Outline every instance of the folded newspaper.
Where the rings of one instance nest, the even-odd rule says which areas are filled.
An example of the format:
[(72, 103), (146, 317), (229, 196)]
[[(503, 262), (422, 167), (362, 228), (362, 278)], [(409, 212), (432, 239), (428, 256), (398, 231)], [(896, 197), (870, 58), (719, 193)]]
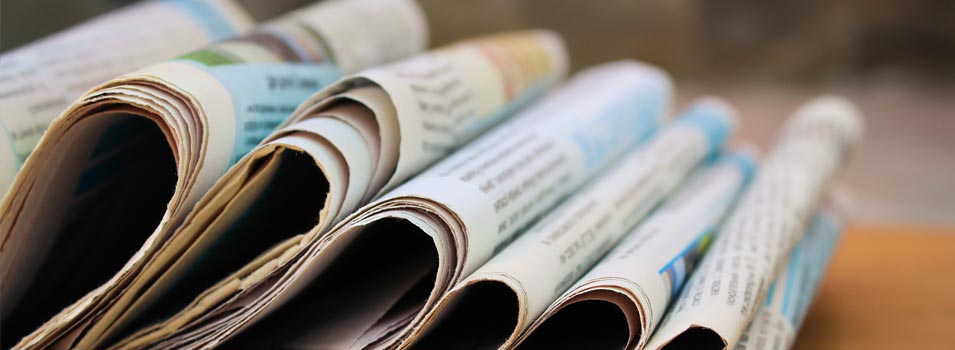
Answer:
[(193, 206), (233, 162), (263, 139), (309, 96), (347, 73), (407, 56), (426, 47), (426, 26), (419, 8), (412, 0), (352, 0), (321, 2), (265, 24), (251, 34), (113, 79), (86, 93), (55, 120), (19, 174), (0, 206), (0, 258), (3, 307), (5, 336), (15, 336), (13, 329), (30, 331), (74, 301), (80, 299), (20, 343), (17, 348), (90, 348), (103, 341), (124, 322), (122, 312), (101, 313), (112, 302), (128, 303), (128, 299), (115, 300), (154, 255)]
[[(335, 170), (341, 178), (316, 176), (297, 180), (289, 188), (303, 199), (288, 199), (288, 210), (309, 203), (310, 192), (303, 188), (335, 186), (327, 198), (316, 196), (305, 215), (296, 214), (295, 221), (314, 226), (303, 234), (294, 227), (274, 231), (271, 226), (289, 220), (262, 220), (256, 229), (288, 239), (274, 243), (273, 248), (208, 290), (172, 318), (141, 331), (115, 346), (122, 349), (207, 348), (218, 346), (238, 331), (249, 327), (224, 348), (385, 348), (405, 339), (440, 293), (491, 256), (494, 249), (611, 161), (646, 137), (661, 121), (671, 93), (669, 79), (658, 69), (632, 62), (620, 62), (587, 70), (555, 93), (403, 185), (329, 229), (317, 219), (341, 215), (335, 208), (351, 191), (346, 172), (320, 164), (323, 169)], [(467, 109), (484, 110), (477, 101), (507, 101), (504, 86), (531, 87), (529, 76), (494, 81), (497, 89), (479, 94), (480, 99), (449, 98), (438, 105), (423, 98), (459, 95), (452, 92), (470, 79), (443, 79), (427, 84), (393, 85), (380, 77), (432, 77), (458, 70), (452, 67), (426, 70), (418, 64), (400, 67), (401, 74), (385, 74), (386, 70), (373, 70), (369, 75), (383, 87), (401, 87), (394, 91), (410, 98), (420, 120), (411, 126), (419, 132), (408, 147), (396, 147), (412, 162), (435, 151), (432, 145), (455, 140), (455, 135), (428, 130), (427, 123), (452, 122), (459, 118), (428, 118), (433, 114), (417, 112), (419, 107), (454, 115), (448, 105), (474, 104)], [(534, 67), (554, 55), (518, 55), (506, 60), (499, 54), (475, 56), (463, 54), (489, 52), (472, 48), (450, 56), (472, 63), (479, 57), (492, 58), (491, 62), (515, 62), (511, 69)], [(253, 182), (236, 168), (219, 183), (220, 190)], [(248, 208), (239, 191), (234, 200), (246, 218), (265, 208)], [(471, 118), (463, 127), (441, 129), (473, 135), (467, 124), (481, 125), (483, 120)], [(299, 143), (302, 154), (317, 157), (323, 149)], [(262, 204), (279, 202), (264, 192), (255, 199)], [(473, 70), (460, 77), (498, 77)], [(222, 217), (233, 223), (243, 223), (234, 214), (223, 211)], [(310, 115), (312, 107), (306, 104), (298, 111)], [(353, 195), (363, 197), (369, 192), (362, 187)], [(281, 150), (266, 143), (262, 150)], [(288, 126), (295, 129), (309, 117)], [(546, 65), (531, 71), (547, 72)], [(199, 204), (197, 219), (205, 204)], [(375, 179), (369, 173), (360, 178)], [(400, 171), (401, 165), (388, 167)]]
[[(498, 35), (467, 41), (392, 65), (363, 72), (335, 84), (302, 105), (292, 118), (295, 122), (279, 131), (235, 166), (203, 199), (181, 229), (168, 239), (129, 281), (125, 290), (103, 302), (106, 312), (94, 327), (123, 324), (113, 317), (133, 317), (175, 282), (184, 280), (172, 290), (179, 295), (188, 295), (189, 289), (198, 292), (238, 269), (284, 237), (279, 233), (312, 229), (316, 234), (392, 183), (397, 183), (511, 113), (513, 109), (540, 95), (559, 80), (566, 68), (565, 52), (559, 38), (549, 32), (535, 31)], [(211, 265), (191, 266), (191, 262), (207, 255), (229, 257), (215, 259)], [(274, 198), (301, 199), (284, 206), (273, 203)], [(254, 284), (268, 282), (245, 279), (245, 283)], [(225, 294), (230, 285), (215, 290)], [(456, 123), (435, 129), (448, 121)], [(296, 248), (281, 245), (277, 249)], [(159, 309), (167, 309), (167, 300)], [(252, 206), (257, 201), (266, 205)]]
[[(343, 79), (309, 99), (297, 109), (288, 123), (237, 164), (205, 196), (167, 246), (174, 261), (156, 263), (170, 266), (156, 285), (177, 283), (170, 291), (173, 295), (156, 301), (157, 309), (185, 309), (168, 320), (150, 327), (115, 345), (119, 348), (160, 347), (192, 348), (214, 345), (243, 328), (296, 292), (290, 286), (315, 267), (310, 254), (324, 238), (331, 226), (380, 193), (400, 183), (505, 118), (559, 82), (568, 67), (562, 40), (548, 31), (529, 31), (495, 35), (467, 41)], [(182, 297), (197, 298), (190, 305), (181, 305)]]
[(253, 25), (252, 19), (231, 0), (164, 0), (142, 2), (92, 19), (67, 30), (3, 54), (0, 60), (0, 103), (3, 107), (0, 117), (0, 198), (5, 194), (19, 169), (53, 119), (85, 91), (107, 80), (141, 67), (197, 49), (211, 42), (247, 32)]
[[(637, 150), (615, 164), (611, 171), (597, 178), (548, 214), (475, 272), (461, 281), (439, 300), (434, 313), (426, 317), (427, 335), (411, 341), (414, 349), (470, 349), (513, 348), (519, 338), (558, 296), (594, 264), (704, 160), (715, 152), (731, 134), (737, 116), (725, 102), (709, 97), (693, 105), (684, 115)], [(717, 199), (728, 203), (743, 182), (743, 176), (730, 176), (735, 182), (728, 184)], [(631, 266), (617, 266), (618, 272), (630, 270)]]
[(785, 263), (786, 259), (805, 231), (825, 192), (862, 132), (862, 116), (852, 103), (839, 97), (821, 97), (807, 103), (798, 109), (787, 122), (775, 147), (766, 157), (753, 182), (727, 220), (718, 230), (716, 238), (670, 310), (648, 343), (647, 349), (733, 349), (768, 293), (770, 284)]
[(329, 0), (269, 21), (249, 33), (253, 21), (231, 0), (155, 0), (128, 7), (4, 55), (0, 69), (0, 275), (0, 344), (18, 349), (690, 349), (783, 350), (791, 348), (846, 221), (840, 198), (826, 199), (829, 186), (862, 133), (862, 116), (847, 99), (823, 96), (800, 107), (783, 128), (776, 145), (759, 168), (749, 147), (723, 147), (735, 127), (735, 110), (718, 98), (701, 98), (672, 123), (666, 121), (673, 92), (669, 77), (657, 68), (633, 61), (618, 61), (587, 69), (556, 90), (568, 67), (564, 45), (558, 35), (541, 29), (478, 37), (387, 64), (424, 49), (428, 36), (424, 17), (414, 0)]
[(759, 306), (753, 319), (735, 347), (736, 350), (790, 350), (795, 342), (797, 332), (804, 320), (812, 300), (816, 293), (829, 261), (846, 225), (845, 209), (836, 196), (835, 200), (827, 200), (819, 210), (800, 242), (794, 248), (785, 266), (770, 285), (764, 303)]
[(713, 232), (747, 184), (753, 172), (755, 157), (750, 149), (744, 147), (728, 152), (701, 168), (672, 196), (634, 229), (630, 230), (608, 255), (548, 306), (541, 316), (522, 335), (515, 349), (641, 349), (649, 337), (653, 326), (664, 314), (669, 301), (679, 290), (684, 280), (712, 239)]

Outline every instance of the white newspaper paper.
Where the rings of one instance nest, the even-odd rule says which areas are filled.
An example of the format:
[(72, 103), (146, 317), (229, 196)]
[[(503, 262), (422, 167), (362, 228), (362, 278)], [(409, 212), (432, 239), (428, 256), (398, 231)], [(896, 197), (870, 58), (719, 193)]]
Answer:
[(706, 157), (713, 154), (730, 135), (735, 125), (736, 114), (724, 101), (707, 97), (694, 104), (684, 115), (614, 166), (608, 173), (597, 178), (556, 208), (476, 271), (457, 284), (434, 308), (439, 311), (428, 317), (433, 320), (428, 334), (414, 341), (414, 349), (461, 349), (510, 348), (553, 301), (587, 271), (635, 225), (674, 189)]
[[(426, 27), (421, 11), (413, 0), (353, 0), (321, 2), (268, 22), (250, 34), (115, 78), (86, 93), (53, 123), (17, 177), (9, 193), (0, 204), (0, 259), (4, 314), (7, 307), (16, 306), (11, 315), (28, 332), (49, 319), (45, 325), (21, 341), (18, 349), (100, 347), (135, 315), (126, 308), (148, 290), (126, 291), (199, 199), (232, 164), (282, 123), (303, 100), (350, 71), (367, 64), (385, 63), (422, 50), (426, 44)], [(374, 46), (374, 50), (352, 48)]]
[(818, 290), (826, 269), (845, 227), (846, 221), (845, 214), (837, 202), (827, 201), (815, 216), (803, 238), (795, 247), (781, 272), (770, 285), (765, 301), (758, 309), (755, 316), (735, 347), (736, 350), (791, 350), (797, 334), (805, 318), (814, 297)]
[(316, 94), (297, 109), (290, 121), (244, 158), (208, 192), (161, 251), (162, 258), (151, 261), (139, 279), (151, 284), (152, 295), (165, 290), (189, 298), (181, 303), (165, 297), (157, 300), (157, 308), (183, 310), (172, 318), (144, 329), (116, 346), (123, 349), (164, 347), (185, 348), (213, 346), (267, 314), (269, 309), (293, 292), (288, 286), (304, 269), (305, 252), (320, 242), (328, 228), (388, 188), (393, 187), (510, 115), (513, 111), (546, 91), (562, 78), (567, 68), (565, 48), (559, 37), (548, 31), (521, 31), (468, 40), (405, 60), (350, 76)]
[(648, 349), (720, 349), (733, 348), (764, 299), (771, 281), (782, 267), (788, 254), (800, 239), (823, 194), (843, 163), (851, 147), (861, 136), (862, 118), (856, 107), (845, 99), (834, 97), (822, 97), (809, 102), (798, 109), (786, 124), (775, 147), (762, 164), (753, 183), (718, 233), (713, 245), (704, 257), (660, 327), (648, 343)]
[(209, 43), (247, 32), (254, 24), (250, 17), (231, 0), (166, 0), (162, 1), (145, 1), (92, 19), (67, 30), (3, 54), (0, 58), (0, 103), (3, 107), (0, 117), (0, 198), (6, 193), (17, 171), (34, 148), (53, 119), (68, 107), (70, 103), (87, 90), (120, 74), (197, 49)]
[(521, 343), (513, 348), (522, 349), (586, 348), (591, 349), (639, 349), (645, 344), (655, 326), (662, 318), (668, 304), (710, 243), (714, 231), (749, 181), (755, 166), (755, 157), (750, 150), (745, 148), (721, 156), (712, 164), (700, 169), (680, 190), (627, 235), (606, 257), (568, 290), (548, 306), (546, 310), (521, 337)]
[[(591, 68), (579, 74), (564, 87), (501, 126), (342, 221), (305, 252), (298, 272), (286, 278), (287, 288), (299, 294), (225, 347), (230, 348), (259, 348), (270, 346), (298, 348), (371, 349), (394, 348), (422, 329), (424, 316), (453, 284), (479, 267), (516, 235), (603, 168), (647, 137), (662, 121), (672, 93), (669, 78), (657, 68), (630, 61), (622, 61)], [(248, 304), (248, 309), (277, 306)], [(249, 293), (272, 293), (253, 289)]]

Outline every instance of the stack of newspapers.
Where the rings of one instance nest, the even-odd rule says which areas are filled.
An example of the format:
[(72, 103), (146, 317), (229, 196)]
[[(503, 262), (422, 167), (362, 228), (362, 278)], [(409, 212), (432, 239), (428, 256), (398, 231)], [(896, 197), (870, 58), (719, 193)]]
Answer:
[(762, 152), (732, 137), (738, 118), (730, 103), (711, 95), (673, 112), (674, 84), (662, 69), (629, 59), (589, 67), (565, 79), (569, 64), (564, 42), (555, 32), (536, 30), (489, 34), (427, 51), (427, 17), (413, 0), (326, 0), (256, 26), (242, 8), (231, 0), (165, 0), (141, 2), (2, 55), (0, 70), (0, 333), (3, 349), (790, 349), (845, 224), (845, 201), (829, 188), (862, 133), (862, 117), (853, 103), (835, 96), (818, 97), (795, 110), (779, 131), (774, 146)]

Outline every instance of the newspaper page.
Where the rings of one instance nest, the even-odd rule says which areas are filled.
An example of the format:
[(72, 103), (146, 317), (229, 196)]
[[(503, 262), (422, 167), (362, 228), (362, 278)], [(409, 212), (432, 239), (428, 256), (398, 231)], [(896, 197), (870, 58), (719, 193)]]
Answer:
[[(672, 93), (669, 79), (661, 70), (629, 60), (595, 67), (579, 74), (568, 84), (499, 127), (343, 220), (315, 241), (309, 243), (300, 256), (290, 256), (274, 249), (192, 302), (194, 304), (165, 324), (185, 324), (175, 335), (141, 345), (135, 340), (116, 346), (125, 349), (178, 347), (187, 349), (218, 345), (216, 337), (226, 338), (233, 330), (257, 322), (221, 347), (233, 349), (274, 347), (295, 348), (375, 349), (393, 348), (420, 328), (423, 315), (454, 282), (473, 271), (493, 255), (496, 246), (503, 247), (510, 238), (623, 153), (632, 148), (660, 124)], [(248, 283), (286, 260), (292, 260), (265, 283)], [(230, 285), (240, 285), (244, 293), (222, 297), (218, 288)], [(187, 319), (189, 310), (204, 307), (212, 310), (194, 319)], [(296, 245), (300, 240), (296, 238), (276, 245)]]
[(253, 25), (252, 19), (232, 0), (161, 0), (142, 2), (95, 18), (64, 31), (3, 54), (0, 60), (0, 105), (4, 106), (0, 118), (0, 198), (7, 191), (17, 171), (34, 148), (52, 120), (68, 107), (71, 102), (89, 89), (123, 73), (200, 48), (206, 44), (247, 32)]
[(846, 222), (844, 210), (838, 201), (827, 200), (813, 220), (803, 238), (795, 247), (781, 272), (769, 286), (769, 290), (763, 304), (759, 306), (753, 319), (735, 347), (736, 350), (788, 350), (792, 347), (799, 329), (803, 322), (824, 275), (827, 266), (844, 229)]
[(736, 114), (724, 101), (714, 98), (705, 98), (696, 103), (675, 122), (617, 164), (606, 174), (599, 177), (553, 210), (475, 272), (462, 280), (440, 300), (426, 322), (430, 323), (427, 335), (411, 340), (414, 349), (466, 349), (511, 348), (524, 330), (568, 287), (585, 272), (666, 196), (701, 162), (725, 142), (735, 125)]
[(856, 107), (846, 100), (838, 97), (822, 97), (811, 101), (799, 108), (787, 122), (774, 149), (767, 155), (754, 180), (731, 215), (718, 231), (715, 241), (689, 280), (680, 296), (648, 343), (648, 349), (722, 349), (733, 348), (766, 295), (770, 283), (782, 266), (791, 249), (798, 242), (829, 183), (844, 162), (852, 145), (861, 137), (862, 118)]
[[(150, 295), (168, 287), (176, 294), (200, 298), (191, 306), (160, 297), (156, 305), (183, 311), (172, 319), (147, 329), (118, 346), (125, 349), (144, 347), (197, 347), (215, 343), (258, 317), (256, 310), (224, 317), (218, 313), (232, 305), (250, 302), (273, 303), (274, 295), (257, 296), (249, 287), (284, 288), (275, 278), (295, 272), (305, 250), (319, 241), (329, 227), (392, 184), (399, 183), (504, 118), (557, 83), (567, 71), (566, 53), (561, 39), (549, 31), (525, 31), (492, 35), (461, 42), (399, 62), (351, 75), (307, 100), (293, 115), (290, 121), (241, 161), (212, 188), (139, 279), (152, 282)], [(179, 342), (175, 333), (199, 324), (219, 334)], [(212, 317), (234, 323), (234, 328), (217, 328), (216, 324), (202, 324)], [(218, 257), (212, 262), (206, 256)]]
[(741, 147), (722, 155), (699, 170), (669, 199), (636, 227), (628, 232), (622, 241), (590, 271), (559, 297), (554, 300), (528, 330), (523, 333), (514, 349), (641, 349), (649, 337), (654, 326), (662, 318), (671, 297), (676, 295), (685, 279), (711, 241), (713, 232), (747, 184), (755, 166), (755, 153), (748, 147)]
[[(61, 313), (19, 343), (18, 348), (91, 348), (99, 344), (123, 324), (120, 313), (101, 313), (111, 305), (119, 294), (181, 222), (190, 209), (236, 159), (248, 151), (293, 112), (296, 106), (310, 95), (339, 78), (356, 64), (339, 62), (385, 63), (424, 49), (426, 42), (426, 25), (417, 4), (410, 0), (323, 1), (264, 24), (248, 36), (228, 41), (116, 78), (88, 92), (56, 119), (22, 169), (0, 207), (1, 257), (4, 306), (17, 306), (8, 316), (27, 332), (63, 309)], [(341, 49), (352, 45), (377, 47), (376, 50)]]

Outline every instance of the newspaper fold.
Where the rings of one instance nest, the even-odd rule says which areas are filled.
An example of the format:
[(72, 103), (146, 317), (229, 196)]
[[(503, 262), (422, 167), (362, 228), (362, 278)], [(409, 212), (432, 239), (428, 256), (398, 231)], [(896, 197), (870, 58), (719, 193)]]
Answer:
[(557, 207), (485, 264), (457, 284), (435, 306), (436, 312), (426, 319), (430, 324), (427, 335), (413, 341), (415, 349), (511, 348), (522, 334), (566, 288), (579, 278), (624, 235), (666, 196), (706, 157), (714, 153), (727, 139), (735, 126), (736, 114), (725, 102), (714, 98), (705, 98), (696, 103), (679, 119), (615, 165), (608, 173), (597, 178)]
[(200, 198), (236, 159), (251, 149), (287, 117), (302, 100), (350, 71), (407, 56), (425, 47), (426, 27), (420, 10), (412, 0), (355, 0), (321, 2), (267, 23), (249, 35), (215, 45), (168, 62), (153, 65), (109, 81), (86, 93), (55, 120), (17, 177), (9, 193), (0, 204), (0, 258), (3, 307), (17, 306), (9, 312), (16, 325), (28, 331), (61, 310), (56, 316), (17, 345), (18, 349), (99, 347), (123, 325), (129, 315), (123, 307), (110, 307), (111, 303), (129, 304), (139, 293), (123, 293)]
[(0, 118), (0, 198), (6, 193), (18, 170), (39, 141), (52, 120), (86, 90), (119, 75), (165, 59), (200, 48), (208, 43), (247, 32), (255, 22), (232, 0), (165, 0), (161, 1), (147, 1), (99, 16), (64, 31), (3, 54), (0, 60), (0, 105), (4, 106)]
[(512, 114), (514, 110), (541, 95), (561, 79), (567, 70), (566, 54), (561, 39), (548, 31), (527, 31), (494, 35), (466, 41), (345, 78), (308, 99), (293, 114), (287, 123), (239, 162), (203, 198), (148, 268), (140, 278), (153, 284), (151, 295), (166, 288), (180, 297), (158, 298), (157, 307), (183, 311), (169, 320), (147, 328), (117, 345), (118, 349), (212, 347), (257, 318), (291, 292), (287, 287), (309, 266), (303, 262), (306, 251), (322, 239), (328, 228), (386, 189), (393, 187)]
[(781, 272), (770, 285), (765, 301), (758, 309), (755, 316), (735, 347), (736, 350), (788, 350), (792, 348), (798, 331), (804, 320), (813, 299), (818, 290), (828, 264), (846, 225), (846, 214), (838, 201), (827, 200), (815, 217), (802, 239), (795, 247)]
[(672, 296), (676, 295), (685, 279), (711, 240), (713, 232), (747, 184), (755, 166), (755, 155), (746, 147), (720, 156), (714, 163), (699, 170), (670, 198), (637, 227), (630, 231), (620, 243), (592, 269), (552, 303), (521, 337), (516, 349), (584, 348), (591, 349), (640, 349), (647, 341), (655, 324), (660, 321)]
[(680, 296), (648, 343), (647, 349), (722, 349), (733, 348), (765, 297), (769, 285), (802, 235), (823, 194), (845, 160), (851, 148), (862, 135), (862, 118), (856, 107), (846, 100), (838, 97), (822, 97), (809, 102), (798, 109), (787, 122), (773, 151), (767, 155), (753, 182), (725, 223), (719, 229), (714, 243), (690, 278)]
[[(338, 223), (325, 234), (315, 235), (314, 230), (283, 242), (235, 275), (209, 290), (177, 316), (116, 346), (125, 349), (156, 348), (211, 348), (235, 331), (255, 321), (259, 322), (222, 347), (231, 349), (277, 347), (289, 348), (370, 349), (392, 348), (420, 328), (423, 315), (455, 281), (476, 269), (513, 236), (607, 164), (646, 137), (660, 123), (671, 96), (670, 81), (660, 69), (626, 61), (596, 67), (579, 74), (564, 87), (446, 159)], [(233, 296), (217, 291), (236, 285), (243, 293)], [(179, 328), (175, 334), (158, 338), (154, 336), (171, 327)], [(265, 283), (246, 283), (268, 273), (272, 277)], [(210, 309), (195, 315), (192, 309)], [(303, 249), (286, 249), (299, 244)]]

